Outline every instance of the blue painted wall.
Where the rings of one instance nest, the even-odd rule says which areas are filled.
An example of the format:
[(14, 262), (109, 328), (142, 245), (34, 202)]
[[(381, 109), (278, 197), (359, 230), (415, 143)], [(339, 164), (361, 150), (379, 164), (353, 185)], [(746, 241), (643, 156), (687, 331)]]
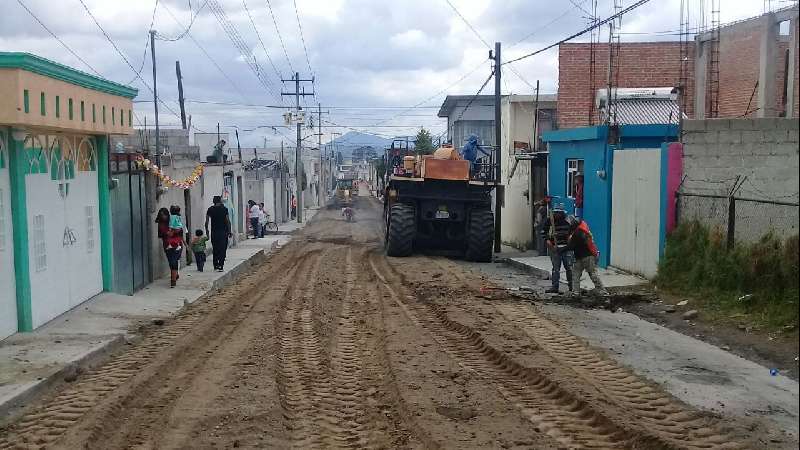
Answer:
[[(543, 140), (548, 142), (549, 154), (548, 192), (556, 206), (562, 206), (571, 214), (574, 210), (574, 204), (566, 195), (566, 175), (568, 159), (584, 159), (584, 206), (583, 217), (593, 234), (595, 242), (600, 252), (599, 263), (600, 267), (607, 267), (610, 261), (611, 218), (612, 208), (613, 152), (615, 148), (607, 144), (609, 127), (597, 126), (551, 131), (543, 134)], [(634, 148), (638, 149), (647, 148), (661, 150), (663, 141), (674, 141), (677, 134), (677, 127), (673, 125), (635, 125), (621, 127), (621, 139), (617, 149)], [(605, 172), (605, 176), (601, 177), (601, 172)]]

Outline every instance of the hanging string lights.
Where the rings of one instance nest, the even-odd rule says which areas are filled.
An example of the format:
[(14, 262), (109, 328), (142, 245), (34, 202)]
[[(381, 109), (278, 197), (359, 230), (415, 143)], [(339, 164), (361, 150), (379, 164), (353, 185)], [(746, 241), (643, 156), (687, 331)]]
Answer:
[(137, 159), (137, 163), (142, 167), (160, 179), (162, 183), (168, 186), (183, 189), (189, 189), (198, 181), (204, 170), (204, 166), (201, 164), (194, 168), (190, 175), (182, 180), (177, 180), (173, 179), (168, 175), (164, 174), (160, 167), (150, 160), (140, 155)]

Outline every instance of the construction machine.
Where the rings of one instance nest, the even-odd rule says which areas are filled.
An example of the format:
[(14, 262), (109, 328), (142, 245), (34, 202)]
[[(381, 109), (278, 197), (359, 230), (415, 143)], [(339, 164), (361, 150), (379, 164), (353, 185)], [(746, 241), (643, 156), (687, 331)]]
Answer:
[(442, 146), (431, 155), (419, 155), (404, 142), (395, 140), (385, 154), (386, 180), (384, 196), (385, 248), (389, 256), (402, 257), (411, 255), (414, 251), (437, 250), (453, 251), (463, 254), (466, 259), (479, 262), (491, 262), (494, 242), (494, 215), (492, 211), (492, 192), (497, 186), (494, 157), (492, 152), (484, 152), (482, 158), (467, 160), (452, 146)]
[(354, 180), (349, 178), (341, 178), (337, 180), (335, 196), (335, 200), (336, 206), (340, 207), (344, 207), (352, 205), (352, 198), (354, 194)]

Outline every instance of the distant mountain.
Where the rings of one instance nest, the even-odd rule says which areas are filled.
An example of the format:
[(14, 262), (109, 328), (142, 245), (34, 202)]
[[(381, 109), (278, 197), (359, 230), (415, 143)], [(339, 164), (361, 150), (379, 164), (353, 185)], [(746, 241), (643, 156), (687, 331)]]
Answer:
[(336, 149), (342, 153), (344, 157), (350, 157), (355, 149), (362, 147), (373, 147), (378, 154), (382, 154), (384, 149), (391, 145), (391, 139), (386, 139), (378, 136), (351, 131), (335, 139)]

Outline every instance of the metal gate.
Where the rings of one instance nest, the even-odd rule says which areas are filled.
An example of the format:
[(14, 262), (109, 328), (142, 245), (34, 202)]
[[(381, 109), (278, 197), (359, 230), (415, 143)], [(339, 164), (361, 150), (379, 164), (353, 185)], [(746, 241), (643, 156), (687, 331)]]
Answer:
[(659, 257), (661, 209), (660, 207), (661, 177), (661, 152), (657, 149), (614, 150), (614, 160), (612, 194), (611, 245), (610, 258), (611, 265), (627, 271), (653, 278), (657, 272)]
[(150, 282), (150, 265), (147, 241), (148, 232), (146, 188), (146, 174), (135, 165), (135, 154), (110, 154), (111, 176), (116, 185), (110, 194), (113, 231), (114, 286), (114, 292), (130, 295)]

